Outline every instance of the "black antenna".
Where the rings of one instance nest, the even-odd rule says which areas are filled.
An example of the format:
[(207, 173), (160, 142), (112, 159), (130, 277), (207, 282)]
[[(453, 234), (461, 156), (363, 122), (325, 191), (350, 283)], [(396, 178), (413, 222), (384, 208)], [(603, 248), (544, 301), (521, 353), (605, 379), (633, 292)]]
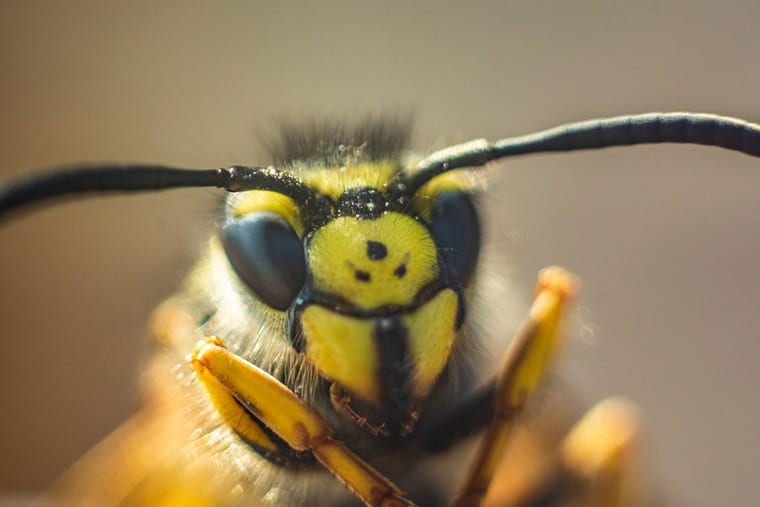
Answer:
[[(760, 125), (733, 118), (697, 113), (650, 113), (571, 123), (536, 133), (502, 140), (492, 144), (482, 139), (441, 150), (422, 161), (415, 172), (408, 176), (402, 190), (409, 197), (434, 176), (456, 169), (482, 166), (492, 161), (512, 156), (551, 151), (567, 151), (649, 143), (686, 143), (716, 146), (760, 157)], [(308, 210), (320, 206), (316, 192), (290, 173), (272, 168), (236, 166), (226, 169), (192, 170), (153, 165), (106, 165), (60, 168), (0, 186), (0, 216), (27, 205), (50, 199), (89, 193), (150, 191), (173, 188), (196, 187), (218, 187), (229, 191), (270, 190), (286, 195)]]
[(501, 140), (491, 144), (484, 140), (477, 140), (445, 149), (435, 153), (418, 164), (416, 172), (410, 175), (406, 184), (408, 195), (412, 195), (422, 186), (436, 176), (454, 169), (483, 166), (489, 162), (508, 157), (543, 152), (569, 151), (651, 143), (684, 143), (714, 146), (737, 151), (760, 158), (760, 125), (733, 118), (709, 114), (676, 112), (632, 115), (570, 123), (535, 133)]
[(271, 168), (260, 168), (240, 166), (218, 169), (195, 170), (153, 165), (124, 164), (120, 165), (101, 165), (65, 167), (30, 176), (0, 187), (0, 216), (17, 209), (44, 200), (91, 193), (152, 191), (175, 188), (200, 187), (217, 187), (232, 191), (255, 189), (275, 191), (292, 198), (301, 205), (310, 205), (316, 193), (294, 176)]

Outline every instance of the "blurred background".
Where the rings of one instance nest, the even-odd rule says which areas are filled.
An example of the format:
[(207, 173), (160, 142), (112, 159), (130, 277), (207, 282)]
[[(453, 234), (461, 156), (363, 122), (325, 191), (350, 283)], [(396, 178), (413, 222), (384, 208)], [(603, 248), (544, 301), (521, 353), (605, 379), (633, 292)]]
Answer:
[[(689, 110), (722, 113), (760, 122), (760, 3), (754, 0), (727, 2), (445, 2), (320, 3), (187, 2), (5, 1), (0, 4), (0, 174), (3, 179), (47, 166), (83, 161), (146, 161), (198, 168), (267, 163), (259, 138), (282, 118), (353, 117), (386, 111), (415, 113), (417, 146), (425, 151), (482, 136), (492, 140), (587, 118), (661, 110)], [(757, 499), (756, 464), (760, 456), (758, 395), (760, 348), (757, 312), (760, 301), (760, 166), (758, 160), (710, 147), (656, 146), (513, 159), (497, 167), (486, 198), (490, 211), (489, 235), (500, 238), (511, 263), (503, 269), (528, 302), (536, 273), (544, 265), (559, 264), (579, 274), (584, 284), (578, 336), (572, 341), (561, 374), (587, 403), (618, 393), (637, 401), (645, 413), (652, 475), (678, 506), (748, 505)], [(8, 498), (41, 490), (79, 456), (129, 416), (138, 405), (138, 369), (145, 352), (146, 321), (151, 310), (178, 285), (215, 224), (213, 191), (185, 190), (147, 196), (94, 199), (26, 214), (0, 227), (0, 318), (2, 322), (0, 393), (0, 490)]]

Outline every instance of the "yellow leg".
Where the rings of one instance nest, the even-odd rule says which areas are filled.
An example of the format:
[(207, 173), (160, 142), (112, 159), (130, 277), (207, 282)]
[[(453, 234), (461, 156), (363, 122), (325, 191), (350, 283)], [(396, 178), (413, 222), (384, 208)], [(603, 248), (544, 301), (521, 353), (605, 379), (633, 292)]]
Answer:
[(487, 491), (505, 448), (507, 440), (516, 418), (548, 369), (559, 348), (564, 316), (568, 307), (578, 290), (578, 280), (562, 268), (546, 268), (539, 274), (533, 303), (529, 314), (508, 349), (499, 372), (494, 402), (494, 418), (482, 437), (473, 461), (452, 504), (459, 507), (480, 505)]
[(565, 438), (560, 449), (560, 465), (569, 482), (575, 484), (581, 504), (590, 507), (638, 507), (650, 504), (647, 480), (641, 458), (641, 424), (638, 409), (632, 402), (619, 398), (611, 398), (596, 405), (575, 425)]
[(484, 505), (495, 507), (515, 507), (529, 505), (571, 505), (579, 507), (641, 507), (654, 505), (642, 452), (642, 428), (638, 408), (630, 401), (620, 398), (610, 398), (597, 404), (569, 429), (561, 439), (553, 432), (558, 428), (526, 429), (522, 422), (508, 445), (507, 454), (499, 466), (494, 483), (488, 492)]
[[(226, 350), (218, 338), (211, 338), (199, 343), (190, 360), (195, 370), (209, 390), (212, 401), (228, 423), (245, 436), (258, 442), (258, 433), (250, 416), (235, 401), (240, 400), (257, 418), (295, 450), (312, 452), (316, 458), (368, 506), (408, 506), (413, 504), (404, 498), (401, 490), (340, 443), (332, 438), (333, 432), (319, 415), (285, 386), (264, 371)], [(226, 388), (226, 394), (218, 389), (217, 384)]]

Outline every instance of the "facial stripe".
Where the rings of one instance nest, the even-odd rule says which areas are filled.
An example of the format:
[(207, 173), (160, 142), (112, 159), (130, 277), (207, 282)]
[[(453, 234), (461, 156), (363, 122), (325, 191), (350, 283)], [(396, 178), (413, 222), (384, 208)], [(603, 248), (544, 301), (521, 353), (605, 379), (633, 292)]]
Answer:
[(374, 336), (377, 346), (380, 363), (379, 371), (384, 403), (389, 411), (407, 414), (411, 401), (411, 377), (412, 367), (409, 352), (408, 333), (399, 316), (393, 316), (375, 319), (375, 329)]

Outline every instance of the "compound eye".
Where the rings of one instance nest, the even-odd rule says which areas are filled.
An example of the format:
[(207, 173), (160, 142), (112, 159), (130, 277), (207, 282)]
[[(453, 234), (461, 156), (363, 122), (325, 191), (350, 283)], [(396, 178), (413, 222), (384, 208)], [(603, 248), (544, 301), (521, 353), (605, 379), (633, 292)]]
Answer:
[(252, 213), (240, 219), (232, 220), (225, 224), (222, 234), (222, 242), (230, 262), (240, 279), (245, 282), (260, 300), (272, 308), (282, 311), (287, 310), (305, 283), (306, 273), (305, 255), (301, 240), (285, 218), (275, 212), (263, 211)]
[(473, 276), (480, 250), (480, 226), (477, 212), (471, 199), (467, 194), (451, 191), (444, 191), (434, 197), (431, 209), (431, 227), (433, 238), (440, 252), (444, 262), (449, 265), (454, 276), (463, 286), (467, 285)]

